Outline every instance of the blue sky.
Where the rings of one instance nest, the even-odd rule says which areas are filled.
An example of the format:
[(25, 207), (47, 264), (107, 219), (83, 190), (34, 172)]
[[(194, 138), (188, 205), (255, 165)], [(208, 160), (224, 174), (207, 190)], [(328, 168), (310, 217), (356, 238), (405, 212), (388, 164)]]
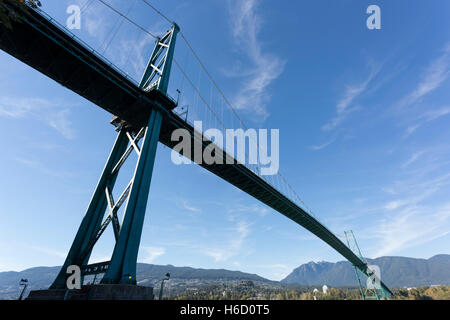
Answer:
[[(280, 129), (280, 170), (304, 201), (337, 236), (350, 229), (354, 231), (364, 254), (369, 257), (396, 255), (425, 258), (441, 253), (450, 253), (450, 101), (450, 39), (449, 2), (444, 0), (424, 1), (332, 0), (277, 1), (239, 0), (159, 1), (150, 1), (177, 23), (249, 127)], [(0, 145), (3, 155), (0, 159), (0, 191), (2, 203), (0, 213), (0, 271), (19, 270), (34, 266), (62, 264), (81, 220), (115, 137), (115, 132), (109, 122), (111, 115), (1, 51), (0, 57)], [(301, 227), (201, 168), (193, 165), (176, 166), (170, 160), (170, 150), (159, 145), (138, 261), (159, 264), (240, 270), (279, 280), (300, 264), (312, 261), (339, 261), (342, 257)], [(141, 75), (154, 41), (125, 22), (110, 42), (118, 21), (114, 14), (95, 0), (82, 15), (82, 25), (76, 34), (136, 79)], [(130, 11), (130, 17), (155, 33), (164, 32), (170, 25), (137, 0)], [(62, 22), (67, 18), (66, 9), (69, 4), (84, 4), (86, 0), (45, 0), (43, 9)], [(109, 229), (93, 253), (93, 260), (107, 260), (113, 248), (113, 232)], [(367, 30), (365, 9), (373, 3), (381, 7), (381, 30)], [(126, 13), (132, 1), (109, 0), (117, 8)], [(176, 58), (182, 62), (185, 51), (181, 45)], [(131, 164), (123, 169), (125, 176), (133, 171)], [(119, 189), (128, 181), (118, 181)]]

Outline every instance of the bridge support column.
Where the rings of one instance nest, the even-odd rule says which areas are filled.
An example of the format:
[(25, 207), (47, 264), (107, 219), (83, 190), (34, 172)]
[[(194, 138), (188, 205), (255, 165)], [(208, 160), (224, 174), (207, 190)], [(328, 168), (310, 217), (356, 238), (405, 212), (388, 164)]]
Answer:
[(129, 141), (125, 131), (121, 130), (118, 135), (95, 190), (85, 215), (82, 221), (65, 261), (57, 277), (49, 289), (61, 289), (66, 288), (66, 282), (67, 276), (66, 271), (68, 266), (72, 265), (83, 266), (88, 262), (92, 248), (88, 248), (99, 231), (107, 205), (107, 201), (105, 191), (106, 187), (112, 188), (114, 186), (118, 171), (112, 174), (111, 173), (114, 167), (124, 153)]
[(141, 236), (144, 219), (155, 158), (162, 120), (162, 116), (159, 111), (153, 110), (150, 115), (138, 161), (134, 174), (133, 181), (127, 205), (125, 210), (123, 222), (118, 239), (115, 246), (110, 265), (101, 283), (109, 283), (136, 284), (136, 270), (137, 258)]

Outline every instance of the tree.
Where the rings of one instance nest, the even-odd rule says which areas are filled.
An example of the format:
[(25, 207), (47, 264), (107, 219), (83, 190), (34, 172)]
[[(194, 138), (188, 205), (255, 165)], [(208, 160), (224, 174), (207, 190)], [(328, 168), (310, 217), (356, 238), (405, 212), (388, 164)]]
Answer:
[(36, 8), (41, 6), (40, 0), (0, 0), (0, 23), (7, 27), (7, 28), (12, 29), (11, 21), (20, 21), (23, 17), (20, 12), (14, 10), (10, 10), (7, 6), (8, 2), (10, 4), (12, 3), (19, 7), (23, 11), (27, 10), (30, 8)]

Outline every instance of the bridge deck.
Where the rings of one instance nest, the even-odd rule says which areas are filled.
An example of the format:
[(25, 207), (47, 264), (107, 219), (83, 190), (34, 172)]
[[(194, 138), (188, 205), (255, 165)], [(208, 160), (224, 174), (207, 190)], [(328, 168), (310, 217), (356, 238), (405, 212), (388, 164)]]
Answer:
[[(151, 92), (147, 93), (142, 90), (131, 80), (118, 70), (95, 54), (93, 50), (75, 40), (73, 35), (64, 30), (36, 11), (25, 14), (25, 23), (14, 22), (12, 31), (0, 24), (0, 48), (13, 56), (114, 115), (119, 117), (137, 128), (142, 127), (146, 122), (150, 108), (160, 108), (164, 115), (159, 141), (172, 149), (176, 143), (171, 141), (171, 133), (178, 128), (186, 128), (194, 138), (194, 130), (192, 126), (173, 112), (174, 102), (169, 98)], [(308, 230), (328, 244), (367, 275), (366, 264), (356, 255), (339, 239), (321, 223), (253, 172), (241, 164), (236, 163), (232, 165), (211, 165), (201, 164), (201, 166), (296, 222)], [(390, 290), (382, 282), (382, 287), (388, 292), (392, 294)], [(204, 147), (210, 143), (204, 142)]]

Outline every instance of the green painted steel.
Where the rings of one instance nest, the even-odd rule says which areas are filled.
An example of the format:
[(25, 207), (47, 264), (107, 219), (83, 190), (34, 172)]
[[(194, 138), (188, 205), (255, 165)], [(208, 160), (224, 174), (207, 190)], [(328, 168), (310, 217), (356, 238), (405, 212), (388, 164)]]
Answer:
[[(364, 292), (363, 288), (359, 274), (358, 268), (354, 265), (353, 266), (358, 283), (359, 288), (363, 301), (365, 298)], [(344, 231), (346, 238), (348, 247), (351, 248), (350, 241), (350, 237), (349, 232), (345, 231)], [(359, 246), (357, 246), (357, 249), (360, 254)], [(353, 231), (350, 231), (353, 236), (354, 239)], [(355, 238), (355, 242), (356, 244), (356, 240)], [(354, 249), (353, 251), (355, 251)]]
[(155, 87), (160, 91), (166, 94), (167, 92), (174, 53), (177, 35), (180, 29), (176, 23), (173, 23), (172, 28), (162, 37), (156, 40), (155, 46), (141, 80), (139, 87), (146, 91), (148, 91)]
[(137, 258), (147, 203), (155, 158), (161, 125), (162, 117), (159, 111), (153, 110), (150, 117), (149, 122), (144, 139), (140, 155), (133, 178), (133, 185), (132, 185), (119, 236), (114, 249), (110, 265), (101, 283), (127, 283), (136, 284), (136, 268)]
[[(154, 164), (162, 122), (162, 115), (160, 110), (154, 109), (151, 111), (142, 146), (134, 175), (130, 193), (124, 215), (124, 219), (120, 231), (112, 256), (110, 265), (105, 275), (102, 280), (102, 283), (115, 283), (136, 284), (136, 266), (139, 247), (147, 204)], [(162, 38), (157, 40), (148, 64), (141, 81), (140, 88), (145, 91), (152, 90), (154, 86), (159, 91), (166, 95), (167, 92), (175, 46), (179, 27), (174, 23), (172, 29), (167, 32)], [(155, 82), (151, 83), (152, 79), (159, 74), (159, 78)]]
[[(111, 261), (102, 263), (104, 267), (98, 270), (106, 273), (101, 283), (115, 284), (119, 283), (136, 284), (136, 269), (137, 259), (149, 192), (162, 121), (162, 115), (160, 110), (152, 109), (146, 126), (141, 151), (133, 139), (131, 133), (121, 127), (118, 136), (108, 159), (85, 216), (79, 228), (66, 260), (50, 289), (65, 289), (67, 277), (66, 270), (69, 265), (78, 265), (84, 270), (97, 269), (88, 267), (89, 257), (96, 242), (110, 222), (112, 222), (116, 241)], [(141, 82), (140, 89), (145, 91), (156, 90), (165, 95), (167, 91), (177, 34), (180, 29), (175, 23), (170, 31), (163, 37), (157, 41), (148, 65)], [(122, 225), (119, 224), (111, 194), (121, 165), (126, 160), (132, 147), (138, 150), (139, 155), (135, 171), (131, 182)], [(110, 209), (109, 216), (103, 222), (103, 218), (108, 205)], [(160, 74), (154, 82), (150, 83), (156, 74)], [(130, 141), (132, 146), (127, 150)]]
[(56, 279), (50, 287), (52, 289), (62, 289), (66, 288), (66, 282), (67, 276), (66, 271), (68, 266), (73, 265), (81, 266), (86, 264), (89, 258), (92, 248), (86, 252), (90, 242), (94, 239), (102, 221), (107, 205), (105, 193), (106, 186), (113, 187), (118, 174), (111, 175), (113, 168), (124, 152), (128, 143), (128, 139), (125, 132), (120, 132), (117, 137), (111, 152), (106, 163), (85, 215), (78, 230), (74, 240), (64, 263)]
[[(360, 272), (363, 272), (356, 267), (358, 266), (353, 265), (358, 283), (361, 295), (363, 300), (374, 299), (379, 300), (383, 298), (389, 298), (391, 293), (388, 289), (383, 286), (377, 289), (377, 288), (372, 289), (363, 286), (361, 282)], [(348, 231), (344, 231), (347, 242), (348, 247), (365, 263), (367, 270), (369, 267), (367, 261), (361, 252), (360, 248), (358, 244), (355, 236), (352, 230)], [(381, 279), (376, 279), (379, 280), (381, 283)]]

